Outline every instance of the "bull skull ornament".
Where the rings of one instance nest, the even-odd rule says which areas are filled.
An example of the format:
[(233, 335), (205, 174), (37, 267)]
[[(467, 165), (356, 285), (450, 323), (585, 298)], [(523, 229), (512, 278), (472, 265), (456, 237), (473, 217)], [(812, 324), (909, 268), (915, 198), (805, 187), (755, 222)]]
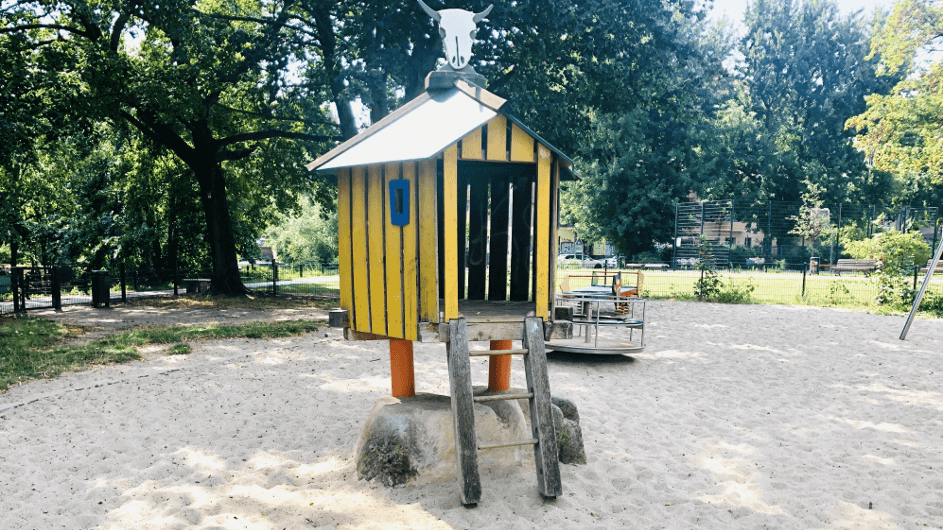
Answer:
[(466, 67), (472, 55), (472, 43), (477, 31), (477, 23), (484, 19), (492, 9), (494, 5), (490, 5), (482, 13), (476, 13), (459, 9), (445, 9), (438, 11), (434, 10), (421, 0), (417, 0), (423, 10), (439, 24), (439, 32), (444, 45), (448, 65), (455, 70), (460, 70)]

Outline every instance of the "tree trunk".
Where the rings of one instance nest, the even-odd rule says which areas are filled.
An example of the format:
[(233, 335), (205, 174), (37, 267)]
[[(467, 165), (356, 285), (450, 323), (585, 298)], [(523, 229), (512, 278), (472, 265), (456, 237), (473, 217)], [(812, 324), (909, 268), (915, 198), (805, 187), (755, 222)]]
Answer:
[(207, 236), (212, 260), (211, 291), (213, 295), (242, 296), (249, 292), (242, 282), (239, 272), (233, 228), (228, 206), (225, 177), (220, 163), (215, 162), (215, 150), (211, 152), (204, 152), (196, 156), (197, 162), (193, 168), (201, 193), (201, 201), (207, 225)]

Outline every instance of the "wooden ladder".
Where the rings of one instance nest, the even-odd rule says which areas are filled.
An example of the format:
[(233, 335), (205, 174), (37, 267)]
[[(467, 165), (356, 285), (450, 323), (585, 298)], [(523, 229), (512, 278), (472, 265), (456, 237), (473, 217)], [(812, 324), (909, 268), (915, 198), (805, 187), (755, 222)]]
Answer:
[[(524, 350), (479, 351), (469, 352), (465, 318), (450, 319), (449, 324), (449, 338), (447, 345), (452, 410), (455, 435), (458, 478), (462, 503), (467, 506), (477, 504), (481, 496), (481, 485), (479, 476), (477, 451), (481, 450), (533, 444), (539, 492), (546, 498), (555, 498), (562, 493), (558, 451), (553, 423), (542, 320), (534, 316), (525, 319)], [(532, 438), (518, 441), (481, 444), (477, 442), (474, 411), (474, 402), (525, 399), (529, 400)], [(527, 393), (510, 393), (474, 397), (471, 379), (470, 356), (523, 354), (527, 385)]]

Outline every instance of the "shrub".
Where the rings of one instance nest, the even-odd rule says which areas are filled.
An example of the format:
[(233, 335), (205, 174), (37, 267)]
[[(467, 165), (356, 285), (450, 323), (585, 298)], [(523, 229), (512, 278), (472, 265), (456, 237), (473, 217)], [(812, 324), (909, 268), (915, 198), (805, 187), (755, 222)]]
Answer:
[(702, 268), (702, 277), (697, 280), (694, 287), (694, 293), (698, 300), (712, 300), (718, 297), (721, 291), (723, 284), (713, 269), (707, 268)]
[(923, 263), (930, 257), (930, 249), (919, 232), (903, 233), (891, 231), (876, 234), (870, 238), (845, 243), (845, 251), (854, 258), (861, 259), (876, 259), (883, 263), (883, 269), (884, 273), (895, 276), (905, 273), (910, 272), (914, 263)]

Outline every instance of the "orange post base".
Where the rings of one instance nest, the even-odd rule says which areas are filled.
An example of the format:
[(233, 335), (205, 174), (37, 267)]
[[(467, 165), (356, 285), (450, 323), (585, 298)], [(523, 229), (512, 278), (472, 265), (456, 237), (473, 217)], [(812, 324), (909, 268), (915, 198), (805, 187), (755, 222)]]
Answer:
[(415, 397), (415, 392), (413, 352), (413, 342), (410, 340), (396, 339), (390, 339), (390, 354), (392, 389), (392, 395), (395, 397)]
[[(489, 382), (488, 387), (490, 391), (505, 391), (510, 389), (511, 367), (511, 355), (498, 355), (489, 357)], [(512, 349), (512, 340), (491, 340), (489, 348), (493, 351), (508, 350)]]

